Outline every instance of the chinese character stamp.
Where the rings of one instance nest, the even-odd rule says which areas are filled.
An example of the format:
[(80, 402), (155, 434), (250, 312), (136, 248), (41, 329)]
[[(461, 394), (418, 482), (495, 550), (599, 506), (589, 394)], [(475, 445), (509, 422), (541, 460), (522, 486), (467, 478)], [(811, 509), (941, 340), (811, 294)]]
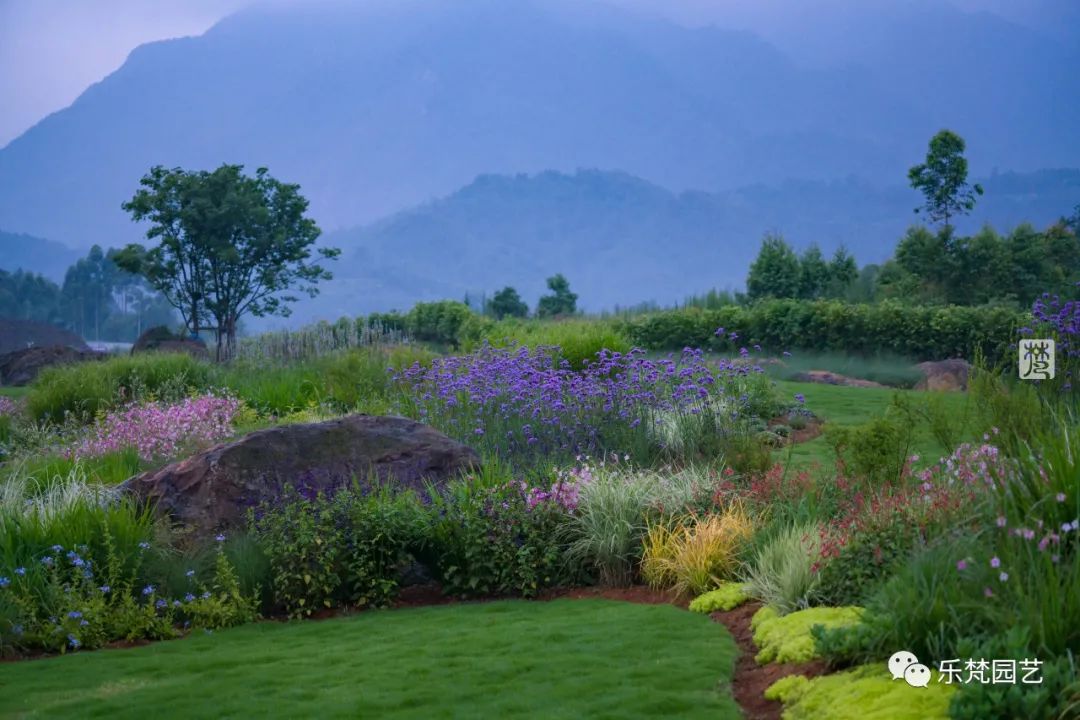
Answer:
[(1052, 380), (1055, 376), (1055, 341), (1051, 339), (1029, 339), (1020, 340), (1018, 364), (1020, 380)]

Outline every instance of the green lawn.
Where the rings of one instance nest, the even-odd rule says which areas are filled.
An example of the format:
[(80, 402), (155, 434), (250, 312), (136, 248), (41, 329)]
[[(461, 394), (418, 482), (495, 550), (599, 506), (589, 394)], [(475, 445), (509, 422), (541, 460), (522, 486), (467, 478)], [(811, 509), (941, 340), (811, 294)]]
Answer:
[(554, 718), (737, 718), (740, 714), (729, 692), (736, 650), (733, 640), (719, 622), (666, 605), (650, 606), (603, 600), (558, 600), (549, 602), (506, 601), (361, 613), (350, 617), (316, 622), (264, 623), (132, 649), (90, 652), (36, 661), (0, 664), (0, 715), (5, 717), (214, 718), (240, 717), (487, 718), (527, 717)]
[(22, 397), (29, 393), (30, 387), (14, 386), (0, 386), (0, 396), (16, 397)]
[[(782, 395), (788, 398), (799, 392), (805, 396), (807, 407), (828, 423), (847, 425), (857, 425), (885, 413), (894, 394), (899, 393), (917, 400), (933, 395), (940, 396), (957, 417), (963, 417), (969, 403), (967, 393), (900, 390), (889, 388), (865, 388), (785, 381), (776, 381)], [(813, 440), (777, 451), (776, 458), (786, 461), (790, 454), (791, 465), (795, 467), (810, 467), (816, 463), (825, 468), (831, 468), (835, 462), (834, 454), (822, 435)], [(924, 421), (916, 429), (913, 451), (925, 461), (932, 462), (946, 453), (946, 449), (935, 440)]]

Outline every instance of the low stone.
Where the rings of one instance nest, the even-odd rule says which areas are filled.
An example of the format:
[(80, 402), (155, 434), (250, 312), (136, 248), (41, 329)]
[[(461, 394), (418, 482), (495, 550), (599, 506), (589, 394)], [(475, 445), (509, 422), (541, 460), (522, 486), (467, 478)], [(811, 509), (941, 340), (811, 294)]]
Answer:
[(0, 385), (13, 386), (22, 386), (30, 384), (37, 376), (42, 369), (55, 365), (71, 364), (104, 358), (105, 354), (87, 350), (78, 349), (65, 345), (54, 345), (45, 347), (29, 347), (0, 355)]
[(423, 493), (428, 482), (439, 488), (458, 475), (481, 466), (477, 452), (430, 427), (402, 417), (353, 415), (324, 422), (281, 426), (254, 432), (236, 441), (215, 447), (176, 463), (129, 479), (121, 488), (142, 501), (153, 503), (159, 515), (166, 516), (201, 537), (218, 530), (243, 525), (249, 508), (278, 499), (289, 485), (308, 498), (319, 492), (330, 494), (355, 480), (363, 486), (376, 479)]
[(210, 359), (209, 351), (204, 341), (200, 339), (182, 337), (171, 332), (167, 327), (155, 327), (144, 332), (134, 343), (131, 350), (132, 355), (148, 352), (160, 352), (185, 353), (199, 359)]
[(915, 386), (915, 390), (956, 391), (963, 391), (967, 389), (968, 380), (972, 366), (966, 361), (962, 359), (948, 359), (948, 360), (924, 362), (914, 366), (925, 376)]

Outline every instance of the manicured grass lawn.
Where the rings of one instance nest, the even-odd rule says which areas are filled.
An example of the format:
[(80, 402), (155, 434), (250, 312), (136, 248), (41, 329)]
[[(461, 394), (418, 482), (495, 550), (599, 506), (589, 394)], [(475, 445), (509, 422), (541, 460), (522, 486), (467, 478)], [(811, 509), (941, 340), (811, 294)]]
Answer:
[(239, 717), (488, 718), (526, 717), (555, 718), (737, 718), (740, 714), (729, 692), (736, 650), (733, 640), (719, 622), (666, 605), (653, 606), (592, 599), (543, 602), (507, 601), (361, 613), (351, 617), (316, 622), (264, 623), (133, 649), (90, 652), (49, 659), (0, 665), (0, 712), (4, 717), (215, 718)]
[(29, 393), (30, 387), (18, 387), (0, 386), (0, 396), (17, 397), (22, 397)]
[[(787, 381), (777, 381), (778, 390), (788, 399), (798, 392), (806, 396), (806, 406), (829, 424), (857, 425), (884, 414), (889, 406), (893, 395), (897, 393), (919, 400), (931, 395), (939, 395), (958, 418), (966, 413), (968, 394), (960, 392), (937, 392), (839, 386), (816, 383), (802, 383)], [(825, 468), (833, 467), (836, 457), (822, 435), (813, 440), (777, 451), (776, 458), (786, 462), (790, 451), (790, 462), (793, 467), (804, 468), (817, 464)], [(924, 420), (916, 429), (913, 452), (929, 463), (946, 454), (946, 449), (935, 439)], [(970, 431), (964, 439), (974, 439)]]

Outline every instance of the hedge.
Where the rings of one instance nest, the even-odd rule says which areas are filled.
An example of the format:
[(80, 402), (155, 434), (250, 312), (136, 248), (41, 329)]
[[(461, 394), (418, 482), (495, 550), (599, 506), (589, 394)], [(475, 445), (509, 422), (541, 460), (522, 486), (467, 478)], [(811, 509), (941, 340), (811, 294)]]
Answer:
[[(757, 345), (774, 352), (785, 350), (832, 351), (870, 355), (885, 352), (923, 360), (938, 360), (953, 357), (973, 358), (979, 350), (992, 363), (1009, 355), (1017, 340), (1019, 328), (1031, 322), (1031, 313), (1000, 306), (914, 306), (891, 300), (874, 304), (851, 304), (833, 300), (805, 301), (781, 299), (763, 301), (750, 306), (730, 306), (709, 310), (694, 308), (666, 311), (623, 321), (621, 329), (636, 346), (651, 350), (677, 350), (688, 346), (728, 350)], [(716, 337), (718, 328), (724, 328), (723, 337)]]

